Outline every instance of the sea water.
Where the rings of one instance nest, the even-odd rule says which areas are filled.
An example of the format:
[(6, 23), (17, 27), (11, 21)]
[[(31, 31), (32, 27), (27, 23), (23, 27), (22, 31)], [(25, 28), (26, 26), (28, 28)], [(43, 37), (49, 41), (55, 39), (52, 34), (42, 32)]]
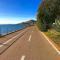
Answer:
[(0, 35), (4, 35), (8, 34), (12, 32), (16, 32), (15, 31), (23, 29), (25, 26), (21, 24), (0, 24)]

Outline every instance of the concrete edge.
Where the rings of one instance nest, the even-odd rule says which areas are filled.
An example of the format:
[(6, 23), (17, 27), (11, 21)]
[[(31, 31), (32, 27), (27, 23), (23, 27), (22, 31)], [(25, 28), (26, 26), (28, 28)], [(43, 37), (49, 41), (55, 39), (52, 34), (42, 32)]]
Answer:
[(53, 41), (50, 40), (43, 32), (39, 31), (49, 43), (60, 56), (60, 51), (59, 50)]

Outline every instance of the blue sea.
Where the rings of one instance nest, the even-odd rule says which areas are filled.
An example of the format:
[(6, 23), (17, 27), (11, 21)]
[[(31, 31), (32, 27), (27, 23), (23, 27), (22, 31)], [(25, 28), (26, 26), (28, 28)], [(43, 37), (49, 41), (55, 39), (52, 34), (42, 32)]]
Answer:
[(20, 30), (26, 27), (22, 24), (0, 24), (0, 35), (3, 35), (1, 36), (8, 34), (12, 32), (14, 32), (18, 30)]

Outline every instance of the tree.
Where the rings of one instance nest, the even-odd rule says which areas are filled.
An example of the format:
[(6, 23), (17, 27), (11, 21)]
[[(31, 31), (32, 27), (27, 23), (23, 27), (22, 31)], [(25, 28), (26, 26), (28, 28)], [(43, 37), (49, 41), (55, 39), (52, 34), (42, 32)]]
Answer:
[(39, 24), (38, 23), (39, 27), (40, 28), (43, 30), (46, 30), (50, 28), (51, 28), (51, 27), (53, 23), (53, 21), (54, 23), (56, 18), (58, 18), (56, 17), (60, 15), (60, 0), (46, 0), (42, 1), (41, 5), (39, 7), (37, 17), (37, 21)]
[(38, 10), (37, 18), (37, 22), (39, 22), (38, 26), (39, 25), (38, 27), (43, 31), (47, 31), (48, 26), (48, 22), (47, 18), (49, 15), (47, 9), (46, 10), (47, 6), (45, 4), (44, 0)]

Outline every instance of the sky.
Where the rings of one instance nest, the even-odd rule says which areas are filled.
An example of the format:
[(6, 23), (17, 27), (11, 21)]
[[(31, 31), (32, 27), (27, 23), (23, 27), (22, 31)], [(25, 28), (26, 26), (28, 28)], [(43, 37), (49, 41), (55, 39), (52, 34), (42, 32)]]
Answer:
[(41, 0), (0, 0), (0, 24), (15, 24), (21, 22), (22, 22), (32, 19), (36, 19), (36, 14), (37, 12), (39, 4), (40, 6)]

